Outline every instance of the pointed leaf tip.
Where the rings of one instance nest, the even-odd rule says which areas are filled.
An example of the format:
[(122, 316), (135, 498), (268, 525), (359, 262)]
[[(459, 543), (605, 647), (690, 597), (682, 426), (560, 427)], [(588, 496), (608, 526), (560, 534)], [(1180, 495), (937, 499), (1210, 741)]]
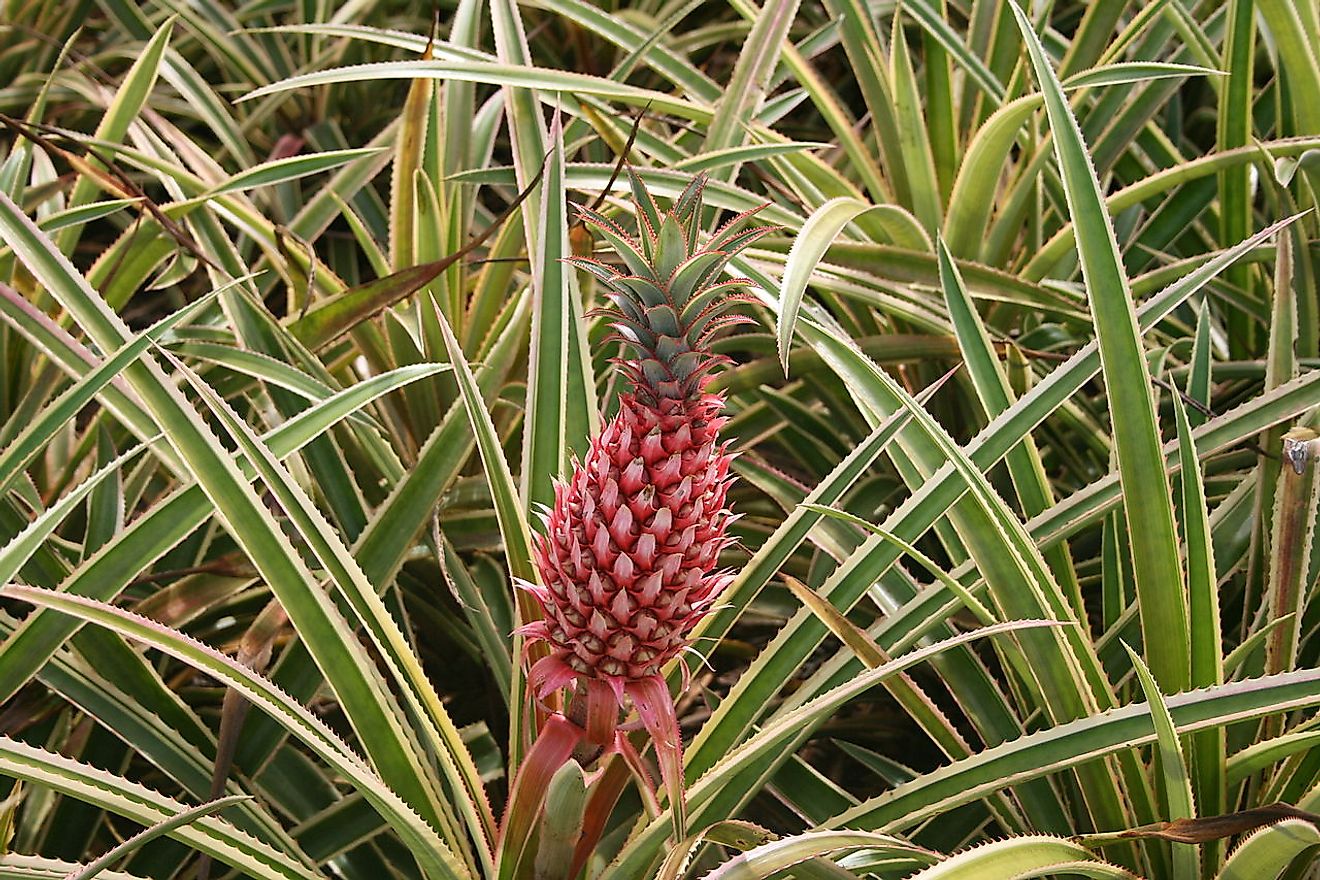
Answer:
[(876, 207), (859, 199), (848, 197), (838, 197), (823, 204), (804, 222), (789, 252), (782, 278), (777, 331), (777, 345), (781, 365), (787, 378), (789, 353), (804, 295), (811, 276), (833, 241), (850, 222)]

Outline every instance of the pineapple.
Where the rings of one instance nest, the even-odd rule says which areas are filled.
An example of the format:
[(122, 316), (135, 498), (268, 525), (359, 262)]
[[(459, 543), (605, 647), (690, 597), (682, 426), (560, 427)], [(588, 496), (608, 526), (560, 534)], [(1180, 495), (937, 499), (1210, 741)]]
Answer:
[(754, 210), (738, 216), (701, 244), (703, 176), (696, 176), (663, 214), (636, 175), (629, 171), (639, 232), (633, 238), (612, 220), (585, 208), (581, 219), (619, 253), (622, 269), (585, 257), (570, 261), (600, 279), (614, 308), (607, 310), (617, 335), (633, 352), (615, 362), (632, 387), (620, 396), (619, 412), (602, 429), (568, 479), (556, 485), (555, 501), (534, 549), (542, 584), (529, 585), (545, 617), (520, 629), (530, 640), (544, 640), (551, 653), (533, 665), (528, 678), (539, 697), (573, 684), (587, 705), (573, 714), (585, 720), (586, 739), (603, 747), (615, 745), (620, 711), (628, 696), (655, 742), (661, 767), (677, 807), (673, 776), (680, 769), (677, 718), (660, 670), (687, 647), (689, 634), (733, 577), (717, 567), (720, 554), (734, 539), (727, 533), (734, 516), (727, 503), (732, 456), (721, 438), (723, 395), (706, 390), (713, 370), (728, 359), (711, 352), (710, 340), (721, 328), (747, 319), (725, 313), (731, 303), (743, 298), (742, 279), (720, 280), (727, 260), (771, 230), (766, 227), (741, 229)]

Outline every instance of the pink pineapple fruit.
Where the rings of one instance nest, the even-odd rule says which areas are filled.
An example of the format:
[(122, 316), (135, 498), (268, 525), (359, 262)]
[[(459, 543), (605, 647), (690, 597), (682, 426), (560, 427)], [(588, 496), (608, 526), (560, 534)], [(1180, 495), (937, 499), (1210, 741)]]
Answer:
[(620, 268), (591, 259), (575, 258), (570, 261), (601, 279), (614, 308), (607, 311), (617, 336), (633, 350), (616, 364), (633, 386), (566, 482), (557, 484), (555, 502), (534, 550), (542, 584), (528, 585), (546, 616), (520, 629), (529, 639), (545, 641), (551, 653), (534, 664), (528, 677), (539, 697), (573, 684), (587, 705), (573, 714), (584, 719), (588, 741), (601, 746), (615, 745), (620, 712), (628, 696), (652, 737), (677, 818), (681, 816), (681, 752), (675, 708), (660, 670), (688, 646), (688, 636), (733, 577), (717, 568), (720, 552), (735, 540), (727, 532), (734, 516), (727, 503), (732, 456), (721, 438), (723, 394), (706, 391), (713, 369), (728, 360), (710, 350), (711, 339), (721, 328), (747, 319), (726, 313), (730, 304), (746, 297), (739, 291), (745, 279), (721, 279), (728, 259), (770, 231), (768, 227), (741, 229), (754, 210), (736, 217), (703, 243), (700, 228), (705, 176), (696, 176), (663, 214), (638, 178), (629, 171), (639, 230), (635, 238), (600, 213), (582, 209), (583, 222), (611, 245), (623, 262)]

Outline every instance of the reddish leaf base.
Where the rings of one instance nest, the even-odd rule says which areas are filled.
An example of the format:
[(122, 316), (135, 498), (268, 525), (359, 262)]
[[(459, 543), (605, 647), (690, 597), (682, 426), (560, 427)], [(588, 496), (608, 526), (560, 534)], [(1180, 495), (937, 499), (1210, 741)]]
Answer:
[[(589, 776), (590, 792), (581, 835), (576, 846), (573, 872), (567, 876), (576, 876), (599, 840), (607, 820), (630, 775), (636, 779), (643, 798), (649, 808), (658, 814), (660, 807), (652, 779), (635, 747), (618, 725), (623, 695), (629, 697), (654, 745), (661, 774), (674, 815), (676, 839), (681, 839), (685, 818), (683, 794), (682, 746), (674, 703), (664, 679), (657, 675), (624, 684), (620, 695), (607, 683), (597, 679), (578, 679), (579, 690), (575, 700), (585, 700), (585, 711), (578, 707), (574, 714), (586, 720), (583, 726), (558, 713), (550, 715), (515, 776), (498, 841), (500, 859), (520, 862), (540, 816), (551, 777), (583, 746), (605, 758), (617, 756)], [(535, 668), (530, 677), (534, 688), (541, 696), (566, 684), (555, 678), (545, 681), (543, 666), (539, 682)]]

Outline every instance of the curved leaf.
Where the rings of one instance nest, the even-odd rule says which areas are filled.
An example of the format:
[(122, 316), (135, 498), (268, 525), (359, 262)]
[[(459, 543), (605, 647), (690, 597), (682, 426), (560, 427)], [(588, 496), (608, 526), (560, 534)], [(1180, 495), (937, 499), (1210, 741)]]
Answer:
[[(149, 826), (173, 819), (188, 809), (182, 804), (130, 780), (52, 752), (0, 735), (0, 772), (65, 794)], [(224, 863), (255, 877), (316, 880), (319, 874), (239, 831), (221, 819), (204, 815), (191, 824), (182, 824), (169, 830), (170, 836)]]
[(889, 835), (851, 831), (824, 831), (803, 833), (760, 845), (738, 856), (705, 875), (705, 880), (764, 880), (781, 871), (812, 859), (842, 854), (857, 849), (873, 850), (880, 855), (901, 855), (929, 862), (935, 860), (938, 856), (907, 841)]
[[(374, 772), (318, 718), (252, 669), (189, 637), (126, 610), (93, 600), (42, 589), (11, 585), (0, 589), (0, 595), (36, 604), (105, 627), (125, 637), (141, 641), (203, 671), (242, 694), (250, 703), (278, 718), (288, 731), (352, 783), (409, 845), (410, 850), (430, 876), (458, 880), (471, 877), (432, 828), (378, 778)], [(212, 856), (225, 861), (225, 856), (212, 852)], [(0, 737), (0, 748), (9, 742)], [(154, 816), (149, 823), (164, 817)]]
[(1262, 829), (1247, 838), (1232, 852), (1218, 876), (1219, 880), (1276, 880), (1300, 854), (1320, 846), (1320, 831), (1313, 823), (1298, 819), (1288, 819)]

